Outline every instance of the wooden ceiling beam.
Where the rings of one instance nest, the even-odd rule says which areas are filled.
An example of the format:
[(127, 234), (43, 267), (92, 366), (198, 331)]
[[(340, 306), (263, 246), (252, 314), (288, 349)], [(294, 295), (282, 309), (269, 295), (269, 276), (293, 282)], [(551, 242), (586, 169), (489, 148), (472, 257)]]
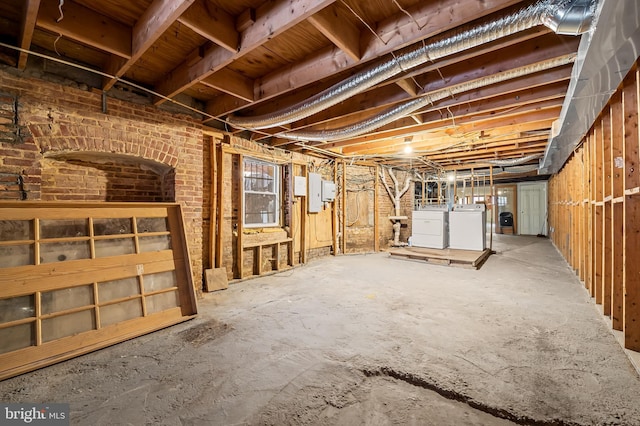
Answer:
[(238, 48), (239, 34), (236, 30), (234, 18), (224, 10), (205, 0), (196, 0), (178, 19), (179, 22), (198, 34), (231, 52), (236, 52)]
[(413, 79), (409, 78), (405, 78), (397, 81), (396, 80), (396, 84), (403, 90), (412, 97), (417, 96), (422, 89)]
[[(483, 131), (500, 132), (491, 134), (495, 137), (497, 135), (513, 135), (523, 132), (548, 130), (557, 118), (558, 108), (550, 112), (542, 113), (537, 113), (537, 117), (527, 121), (525, 116), (513, 117), (509, 121), (473, 123), (475, 127), (458, 135), (449, 133), (442, 129), (415, 136), (411, 144), (415, 151), (422, 149), (430, 150), (453, 149), (457, 146), (472, 147), (483, 140), (475, 134)], [(368, 154), (398, 150), (405, 145), (402, 138), (401, 139), (383, 140), (363, 145), (346, 147), (340, 149), (323, 147), (346, 155), (357, 154)]]
[[(546, 117), (550, 114), (549, 110), (555, 111), (558, 107), (562, 105), (562, 101), (555, 99), (549, 100), (525, 105), (515, 111), (498, 113), (491, 117), (478, 117), (477, 114), (465, 117), (458, 117), (454, 120), (447, 118), (435, 121), (427, 121), (425, 124), (390, 130), (373, 135), (371, 137), (331, 142), (322, 145), (326, 148), (336, 148), (373, 143), (382, 143), (386, 140), (414, 135), (424, 132), (433, 131), (438, 129), (453, 128), (461, 129), (461, 125), (470, 126), (480, 126), (480, 123), (487, 123), (490, 125), (497, 121), (512, 120), (512, 117), (518, 117), (522, 118), (526, 116), (526, 121), (535, 121), (538, 114), (543, 113)], [(481, 130), (487, 130), (483, 125)], [(559, 113), (557, 110), (555, 119)]]
[[(489, 137), (485, 138), (481, 137), (471, 137), (467, 139), (457, 140), (449, 136), (440, 134), (427, 137), (423, 139), (413, 140), (410, 144), (414, 153), (421, 155), (428, 155), (439, 151), (449, 153), (468, 151), (472, 150), (477, 147), (492, 143), (498, 143), (511, 144), (515, 146), (525, 143), (543, 141), (547, 141), (549, 132), (545, 135), (527, 136), (523, 136), (525, 129), (528, 125), (519, 125), (515, 126), (506, 126), (499, 128), (491, 129), (497, 136)], [(363, 154), (371, 155), (384, 154), (391, 154), (401, 152), (407, 144), (401, 140), (395, 140), (388, 143), (387, 147), (343, 153), (344, 155)], [(533, 129), (537, 130), (542, 126), (551, 126), (552, 120), (548, 120), (529, 125)]]
[(37, 26), (62, 36), (127, 59), (131, 58), (132, 52), (132, 29), (126, 25), (98, 13), (74, 2), (68, 2), (63, 5), (61, 15), (58, 7), (58, 3), (54, 1), (43, 1), (40, 6), (37, 18)]
[[(564, 97), (571, 73), (571, 66), (562, 67), (562, 72), (553, 69), (548, 76), (544, 74), (527, 76), (500, 83), (457, 95), (453, 98), (444, 99), (416, 113), (420, 116), (421, 123), (414, 119), (415, 115), (399, 119), (366, 135), (349, 139), (355, 143), (376, 139), (376, 134), (399, 128), (409, 128), (416, 124), (421, 124), (440, 120), (452, 114), (457, 117), (484, 111), (498, 110), (507, 107), (517, 107), (547, 99)], [(381, 112), (379, 108), (375, 110), (367, 110), (350, 115), (344, 120), (337, 120), (323, 123), (319, 128), (336, 128), (341, 127), (337, 123), (344, 125), (363, 120)]]
[(437, 35), (454, 27), (488, 15), (504, 7), (518, 3), (520, 0), (485, 0), (481, 2), (474, 0), (460, 0), (453, 6), (447, 0), (440, 0), (433, 2), (421, 2), (406, 10), (410, 15), (417, 18), (421, 28), (416, 30), (416, 23), (402, 11), (386, 20), (375, 25), (377, 36), (368, 31), (362, 33), (359, 45), (363, 47), (360, 63), (355, 61), (345, 53), (332, 48), (327, 48), (312, 56), (266, 75), (258, 81), (258, 91), (261, 100), (266, 100), (329, 77), (335, 74), (349, 69), (364, 62), (370, 61), (417, 42)]
[(357, 62), (361, 60), (360, 45), (360, 30), (349, 21), (343, 18), (336, 5), (337, 4), (333, 4), (309, 17), (308, 21), (335, 45), (350, 57), (353, 61)]
[[(168, 97), (172, 97), (178, 93), (195, 84), (239, 58), (307, 18), (328, 5), (332, 4), (335, 0), (279, 0), (264, 3), (261, 7), (256, 10), (256, 22), (240, 34), (239, 51), (231, 52), (218, 46), (213, 46), (206, 50), (203, 59), (192, 65), (182, 63), (167, 75), (156, 87), (156, 91)], [(165, 99), (158, 99), (155, 105), (163, 103)]]
[[(390, 93), (391, 98), (384, 95), (378, 97), (387, 103), (404, 100), (409, 98), (406, 93), (397, 91), (393, 88), (382, 89), (386, 86), (394, 86), (397, 81), (408, 78), (412, 79), (420, 74), (463, 61), (481, 54), (504, 48), (520, 42), (546, 34), (550, 31), (544, 27), (537, 27), (532, 29), (507, 37), (477, 48), (444, 58), (435, 63), (429, 63), (394, 78), (388, 80), (369, 90), (382, 90), (382, 93)], [(300, 88), (283, 96), (273, 99), (268, 102), (262, 102), (268, 98), (262, 97), (248, 113), (258, 115), (266, 112), (286, 107), (308, 98), (325, 89), (335, 82), (335, 78), (334, 81), (320, 82)], [(332, 107), (311, 117), (293, 123), (293, 128), (298, 128), (311, 125), (325, 120), (329, 120), (336, 116)], [(361, 107), (353, 108), (348, 107), (340, 109), (348, 115), (348, 110), (359, 111)], [(341, 104), (349, 104), (353, 100), (348, 100)], [(365, 103), (362, 108), (366, 107), (366, 98)], [(377, 95), (372, 99), (378, 99)], [(226, 111), (230, 113), (235, 111)]]
[(549, 34), (503, 50), (471, 59), (463, 63), (459, 63), (449, 67), (441, 68), (439, 72), (433, 72), (422, 75), (419, 81), (423, 86), (426, 93), (456, 84), (494, 74), (510, 69), (538, 63), (548, 60), (574, 54), (577, 50), (581, 38), (573, 37), (565, 40), (554, 34)]
[(234, 71), (227, 68), (223, 68), (201, 81), (201, 83), (241, 99), (248, 102), (252, 102), (254, 99), (254, 81)]
[[(27, 50), (30, 48), (40, 5), (40, 0), (27, 0), (23, 5), (19, 41), (19, 48)], [(23, 71), (26, 66), (28, 53), (20, 51), (19, 54), (17, 68)]]
[(110, 61), (115, 61), (115, 64), (106, 64), (107, 69), (111, 69), (118, 68), (114, 74), (116, 78), (107, 79), (103, 86), (103, 90), (108, 90), (114, 85), (118, 78), (125, 74), (180, 16), (192, 5), (195, 0), (155, 0), (145, 11), (133, 27), (131, 44), (132, 46), (132, 53), (130, 58), (123, 62), (117, 58), (111, 57)]
[[(328, 128), (337, 128), (360, 120), (367, 117), (369, 109), (391, 106), (409, 99), (407, 93), (398, 91), (394, 85), (386, 85), (368, 91), (345, 101), (305, 119), (292, 123), (292, 128), (297, 129), (321, 123)], [(466, 82), (475, 79), (484, 77), (519, 66), (534, 64), (540, 61), (559, 57), (567, 54), (564, 48), (556, 49), (541, 50), (533, 55), (516, 50), (510, 51), (505, 50), (505, 56), (513, 59), (514, 65), (502, 58), (496, 58), (492, 61), (488, 58), (479, 66), (480, 70), (473, 72), (461, 65), (453, 68), (443, 68), (442, 72), (450, 76), (451, 84), (447, 84), (447, 86)], [(477, 92), (491, 92), (493, 86), (500, 86), (508, 90), (510, 84), (514, 90), (520, 90), (526, 83), (537, 86), (560, 79), (568, 79), (571, 75), (571, 65), (542, 73), (538, 73), (489, 86), (477, 90)], [(445, 88), (445, 84), (441, 83), (437, 86), (432, 85), (425, 93)], [(463, 95), (453, 95), (452, 100)], [(435, 78), (435, 74), (431, 72), (430, 76)], [(543, 76), (549, 74), (549, 80)]]

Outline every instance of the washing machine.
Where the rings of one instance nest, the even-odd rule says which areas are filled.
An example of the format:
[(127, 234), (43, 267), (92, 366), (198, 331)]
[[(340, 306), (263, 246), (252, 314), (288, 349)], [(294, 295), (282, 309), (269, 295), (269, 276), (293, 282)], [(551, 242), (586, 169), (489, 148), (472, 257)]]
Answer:
[(453, 249), (476, 250), (481, 251), (486, 248), (486, 213), (484, 204), (469, 204), (465, 205), (454, 205), (449, 215), (449, 248)]
[(447, 205), (428, 205), (412, 212), (412, 225), (411, 246), (431, 248), (442, 249), (447, 247), (449, 243), (449, 235), (448, 231), (449, 225), (449, 210)]

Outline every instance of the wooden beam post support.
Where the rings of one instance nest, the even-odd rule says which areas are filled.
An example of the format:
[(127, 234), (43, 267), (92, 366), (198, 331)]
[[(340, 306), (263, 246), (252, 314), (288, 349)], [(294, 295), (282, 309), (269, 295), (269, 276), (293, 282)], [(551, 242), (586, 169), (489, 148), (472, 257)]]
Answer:
[(209, 192), (210, 199), (209, 206), (210, 210), (209, 215), (209, 253), (208, 264), (209, 268), (215, 268), (216, 259), (216, 245), (215, 240), (216, 236), (217, 216), (216, 212), (217, 204), (216, 198), (217, 186), (217, 167), (216, 144), (216, 140), (211, 136), (204, 137), (209, 140), (210, 176), (211, 180), (210, 185), (210, 194)]
[(640, 186), (640, 171), (638, 166), (640, 159), (640, 139), (638, 123), (639, 105), (639, 92), (640, 77), (636, 68), (623, 80), (624, 138), (625, 180), (624, 216), (624, 283), (623, 287), (624, 297), (623, 315), (624, 341), (625, 348), (636, 351), (640, 351), (640, 264), (637, 260), (637, 256), (640, 251), (640, 193), (636, 192)]
[(491, 215), (491, 228), (489, 246), (490, 251), (492, 251), (492, 245), (494, 230), (494, 218), (497, 213), (497, 204), (495, 201), (495, 190), (493, 178), (493, 166), (491, 165), (489, 169), (490, 171), (490, 182), (491, 202), (491, 206), (492, 210)]
[(601, 119), (598, 119), (594, 127), (595, 151), (594, 178), (595, 182), (595, 219), (594, 223), (595, 229), (595, 258), (595, 279), (594, 284), (595, 301), (598, 305), (603, 303), (602, 283), (603, 279), (603, 229), (604, 221), (603, 214), (604, 210), (603, 203), (603, 153), (602, 124)]
[(341, 178), (342, 182), (341, 186), (342, 188), (341, 198), (342, 212), (342, 221), (341, 232), (342, 236), (341, 243), (342, 253), (346, 255), (346, 207), (347, 209), (346, 202), (346, 195), (347, 191), (346, 184), (347, 180), (346, 179), (346, 163), (344, 159), (342, 162), (342, 174)]
[[(332, 245), (333, 255), (337, 256), (339, 250), (338, 243), (338, 214), (337, 216), (338, 207), (337, 209), (338, 204), (337, 197), (332, 203)], [(334, 160), (333, 167), (333, 182), (337, 185), (337, 171), (338, 163)]]
[(588, 135), (584, 145), (585, 154), (584, 171), (586, 179), (585, 210), (586, 217), (585, 230), (585, 235), (586, 239), (585, 246), (585, 264), (586, 262), (585, 272), (586, 276), (585, 281), (585, 286), (591, 295), (593, 295), (592, 291), (593, 271), (592, 272), (593, 258), (592, 246), (593, 242), (593, 229), (592, 225), (593, 217), (593, 213), (592, 198), (593, 200), (591, 164), (592, 166), (592, 150), (589, 136)]
[[(374, 169), (374, 176), (375, 174), (374, 183), (374, 240), (374, 251), (377, 252), (380, 250), (379, 239), (379, 224), (380, 220), (379, 215), (379, 202), (378, 198), (379, 176), (379, 167), (377, 164)], [(422, 195), (422, 201), (424, 204), (424, 186), (425, 184), (423, 179)]]
[(220, 269), (223, 265), (223, 241), (224, 219), (224, 175), (225, 171), (224, 164), (224, 155), (222, 147), (220, 143), (216, 149), (216, 165), (217, 169), (216, 186), (216, 221), (217, 233), (215, 243), (215, 267)]
[(235, 154), (238, 160), (238, 164), (236, 176), (238, 187), (238, 193), (236, 232), (237, 232), (236, 243), (236, 257), (238, 278), (243, 279), (243, 262), (244, 258), (243, 253), (244, 253), (243, 240), (243, 220), (244, 216), (243, 205), (243, 154)]
[(624, 256), (623, 246), (624, 236), (624, 135), (623, 127), (624, 123), (621, 92), (617, 92), (611, 99), (612, 158), (612, 243), (612, 287), (611, 316), (613, 329), (623, 331), (623, 309), (624, 301), (623, 290), (624, 268), (623, 260)]
[(607, 316), (611, 316), (612, 269), (611, 271), (612, 263), (611, 255), (612, 249), (612, 191), (612, 160), (611, 156), (612, 152), (611, 141), (611, 117), (609, 105), (603, 110), (601, 123), (602, 130), (603, 152), (603, 174), (602, 178), (603, 192), (603, 236), (602, 293), (603, 314)]
[[(303, 264), (307, 262), (307, 200), (306, 196), (301, 198), (301, 204), (300, 227), (300, 237), (301, 235), (300, 247), (301, 253), (300, 260)], [(306, 165), (302, 165), (302, 175), (308, 183), (308, 170)]]

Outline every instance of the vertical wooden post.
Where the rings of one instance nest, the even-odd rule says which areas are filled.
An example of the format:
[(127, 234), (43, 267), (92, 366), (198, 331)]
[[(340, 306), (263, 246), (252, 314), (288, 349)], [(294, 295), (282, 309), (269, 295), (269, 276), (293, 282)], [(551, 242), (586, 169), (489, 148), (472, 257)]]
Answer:
[(341, 243), (342, 253), (346, 255), (346, 208), (347, 210), (346, 201), (346, 195), (347, 191), (346, 184), (347, 181), (346, 176), (346, 163), (343, 159), (342, 164), (342, 191), (341, 195), (342, 213), (342, 221), (341, 232), (342, 236)]
[(216, 139), (208, 135), (210, 151), (210, 170), (209, 170), (211, 179), (210, 188), (210, 201), (209, 206), (210, 210), (209, 217), (209, 268), (215, 268), (217, 254), (216, 251), (217, 246), (215, 240), (216, 236), (217, 218), (217, 200), (216, 196), (217, 188), (217, 166), (216, 143)]
[[(380, 250), (379, 241), (379, 220), (380, 222), (379, 213), (378, 189), (379, 185), (379, 167), (380, 166), (376, 165), (374, 171), (375, 175), (374, 186), (374, 251), (377, 252)], [(424, 183), (423, 179), (423, 204), (424, 202), (424, 196), (425, 192)]]
[(497, 213), (497, 204), (495, 198), (494, 186), (493, 175), (493, 167), (491, 164), (490, 169), (490, 182), (491, 202), (491, 206), (492, 210), (491, 215), (491, 228), (490, 237), (489, 248), (492, 252), (492, 245), (494, 230), (494, 218)]
[[(339, 250), (338, 243), (338, 214), (337, 216), (338, 207), (337, 209), (338, 204), (337, 193), (336, 197), (332, 203), (332, 245), (333, 255), (336, 256)], [(334, 160), (333, 178), (333, 182), (337, 185), (337, 174), (338, 162)]]
[(474, 194), (475, 182), (474, 169), (472, 166), (471, 171), (471, 193), (470, 204), (473, 204), (474, 202)]
[[(424, 172), (421, 176), (421, 187), (422, 191), (421, 198), (421, 205), (425, 205), (426, 194), (426, 190), (427, 182), (425, 178), (425, 174)], [(376, 168), (376, 177), (377, 175), (377, 166)]]
[(623, 260), (624, 256), (623, 246), (624, 234), (624, 134), (624, 121), (622, 103), (622, 92), (618, 92), (611, 98), (612, 160), (612, 243), (612, 306), (611, 310), (612, 326), (615, 330), (623, 331), (623, 307), (624, 301), (623, 290), (624, 268)]
[(604, 315), (611, 316), (611, 293), (612, 287), (611, 283), (612, 272), (611, 268), (612, 264), (611, 260), (612, 242), (611, 238), (612, 234), (612, 219), (611, 215), (612, 198), (611, 187), (612, 183), (611, 138), (611, 119), (610, 110), (607, 106), (603, 112), (602, 121), (603, 161), (602, 186), (603, 184), (603, 239), (602, 248), (603, 252), (602, 267), (602, 297), (603, 311)]
[(236, 177), (238, 184), (237, 224), (236, 229), (237, 233), (236, 242), (236, 250), (237, 268), (238, 278), (243, 278), (243, 262), (244, 258), (243, 256), (244, 252), (243, 243), (243, 226), (244, 212), (243, 193), (244, 195), (243, 186), (243, 154), (237, 154), (238, 166)]
[(594, 284), (593, 294), (595, 298), (595, 303), (602, 304), (602, 276), (603, 254), (603, 183), (602, 179), (603, 163), (603, 149), (601, 125), (601, 121), (599, 118), (596, 122), (592, 133), (594, 141), (594, 154), (593, 158), (594, 162), (593, 168), (594, 172), (593, 176), (595, 201), (594, 206)]
[(590, 136), (586, 135), (586, 140), (584, 144), (585, 154), (584, 170), (586, 181), (586, 186), (585, 190), (586, 194), (585, 205), (585, 212), (586, 216), (585, 227), (585, 235), (586, 239), (585, 246), (586, 251), (585, 256), (585, 261), (586, 265), (585, 270), (585, 287), (589, 290), (589, 294), (593, 295), (592, 291), (593, 275), (592, 264), (593, 266), (593, 253), (592, 249), (593, 241), (593, 228), (592, 224), (593, 220), (593, 209), (592, 172), (592, 149)]
[(633, 70), (623, 81), (624, 135), (625, 181), (624, 216), (624, 282), (623, 287), (624, 299), (623, 314), (624, 342), (625, 348), (636, 351), (640, 351), (640, 263), (637, 256), (640, 251), (640, 173), (639, 167), (640, 155), (640, 138), (638, 125), (639, 103), (640, 96), (638, 92), (640, 80), (637, 70)]
[[(303, 264), (307, 262), (307, 201), (308, 203), (307, 196), (301, 198), (301, 204), (300, 227), (300, 249), (301, 251), (300, 260)], [(302, 175), (308, 184), (308, 170), (306, 165), (302, 165)]]
[(225, 171), (224, 164), (224, 153), (221, 145), (217, 147), (216, 153), (217, 159), (216, 163), (217, 167), (216, 190), (216, 218), (217, 234), (215, 242), (216, 247), (215, 250), (216, 255), (215, 262), (215, 267), (218, 268), (222, 267), (223, 263), (223, 240), (224, 218), (224, 175)]

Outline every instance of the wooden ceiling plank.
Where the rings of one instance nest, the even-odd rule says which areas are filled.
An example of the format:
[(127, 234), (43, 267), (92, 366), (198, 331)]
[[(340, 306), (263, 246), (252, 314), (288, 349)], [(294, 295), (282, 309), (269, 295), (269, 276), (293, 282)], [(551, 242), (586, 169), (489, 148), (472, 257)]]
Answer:
[[(550, 96), (556, 94), (564, 94), (571, 75), (572, 65), (563, 67), (495, 84), (472, 91), (458, 94), (451, 98), (444, 99), (419, 111), (410, 118), (414, 119), (415, 115), (421, 115), (422, 123), (434, 120), (436, 115), (448, 114), (458, 108), (482, 105), (483, 102), (499, 102), (493, 107), (498, 108), (501, 104), (496, 98), (501, 97), (505, 98), (510, 95), (522, 98), (516, 103), (519, 105), (536, 99), (534, 92), (540, 93), (540, 97)], [(310, 117), (319, 120), (313, 128), (337, 128), (363, 120), (379, 113), (381, 107), (388, 108), (395, 103), (387, 104), (381, 102), (397, 99), (389, 92), (389, 88), (382, 87), (378, 90), (369, 92), (366, 96), (347, 100), (341, 104), (340, 109), (332, 108)], [(364, 137), (372, 138), (377, 133), (383, 132), (391, 128), (402, 127), (409, 119), (398, 119), (393, 123), (375, 130)], [(314, 124), (310, 119), (292, 123), (292, 128), (298, 130)], [(503, 99), (502, 103), (507, 103), (509, 99)]]
[[(192, 5), (195, 0), (155, 0), (146, 10), (134, 26), (132, 33), (132, 52), (131, 57), (118, 68), (114, 75), (120, 77), (125, 74), (173, 23)], [(103, 90), (109, 90), (117, 80), (117, 78), (111, 78), (103, 86)], [(112, 63), (107, 65), (107, 68), (114, 69), (117, 65)], [(112, 57), (110, 61), (121, 62), (116, 58)]]
[(238, 50), (239, 34), (235, 27), (235, 21), (233, 17), (222, 9), (205, 0), (196, 0), (178, 19), (179, 22), (198, 34), (231, 52), (235, 52)]
[[(395, 85), (383, 85), (370, 90), (302, 120), (292, 123), (294, 130), (324, 122), (328, 122), (340, 117), (337, 121), (327, 127), (335, 128), (352, 122), (351, 114), (365, 116), (368, 109), (384, 106), (388, 107), (395, 103), (405, 101), (411, 97), (405, 92), (397, 91)], [(526, 51), (513, 50), (509, 51), (504, 50), (505, 54), (509, 52), (510, 57), (519, 64), (529, 64), (541, 58), (548, 59), (553, 58), (556, 53), (554, 49), (548, 48), (545, 53), (538, 53), (534, 56), (528, 55)], [(479, 68), (484, 68), (485, 72), (481, 74), (469, 75), (468, 78), (480, 78), (499, 71), (512, 68), (503, 58), (495, 57), (493, 63), (487, 59)], [(445, 72), (459, 83), (465, 81), (465, 76), (470, 72), (463, 65), (457, 66), (443, 67), (441, 72)], [(548, 71), (550, 78), (570, 78), (571, 66), (567, 66)], [(538, 78), (542, 85), (546, 83), (545, 77), (535, 74), (527, 78)], [(557, 77), (557, 70), (562, 70), (562, 77)], [(522, 79), (513, 79), (511, 84), (515, 84)], [(442, 89), (444, 85), (440, 85), (432, 90)], [(509, 84), (509, 82), (503, 82), (502, 84)], [(271, 108), (277, 108), (273, 104)], [(565, 52), (562, 47), (561, 52)]]
[[(479, 147), (490, 146), (516, 146), (523, 143), (537, 143), (541, 142), (546, 144), (548, 138), (541, 136), (517, 138), (508, 135), (513, 132), (512, 126), (507, 126), (491, 130), (504, 135), (503, 137), (472, 140), (465, 144), (456, 145), (456, 141), (449, 137), (437, 137), (439, 138), (412, 141), (411, 146), (415, 154), (422, 155), (438, 155), (437, 151), (441, 151), (444, 155), (462, 152), (468, 153)], [(400, 152), (407, 144), (398, 140), (386, 147), (354, 153), (348, 152), (342, 154), (346, 155), (371, 154), (375, 155), (380, 154), (390, 154)], [(551, 119), (543, 122), (537, 122), (535, 126), (540, 127), (551, 123)]]
[[(193, 65), (181, 64), (167, 75), (165, 79), (156, 87), (156, 91), (166, 96), (171, 97), (205, 78), (276, 36), (309, 17), (318, 11), (334, 2), (336, 0), (280, 0), (267, 2), (256, 11), (256, 22), (240, 35), (240, 49), (234, 53), (217, 46), (214, 46), (206, 50), (204, 59)], [(166, 99), (159, 99), (155, 105), (162, 103)]]
[[(458, 116), (453, 119), (446, 117), (439, 120), (426, 121), (421, 125), (411, 125), (406, 127), (391, 129), (386, 131), (347, 140), (326, 143), (324, 146), (328, 148), (335, 148), (339, 147), (352, 146), (365, 143), (375, 143), (393, 138), (400, 138), (438, 129), (450, 128), (454, 122), (456, 126), (462, 123), (479, 122), (494, 122), (492, 121), (517, 116), (529, 116), (543, 110), (555, 109), (558, 105), (562, 105), (562, 99), (556, 99), (546, 100), (541, 102), (529, 103), (514, 111), (509, 112), (496, 113), (493, 117), (480, 118), (475, 114), (468, 116)], [(482, 111), (480, 114), (485, 115)]]
[[(519, 33), (480, 47), (441, 59), (436, 63), (429, 63), (408, 72), (396, 78), (390, 79), (369, 90), (382, 90), (386, 86), (394, 85), (397, 80), (416, 77), (421, 74), (467, 60), (476, 56), (497, 50), (549, 33), (545, 26), (532, 29)], [(250, 112), (252, 114), (259, 115), (275, 109), (283, 108), (310, 97), (330, 86), (329, 82), (317, 82), (316, 84), (299, 87), (294, 92), (290, 92), (285, 96), (271, 99), (262, 95)], [(330, 108), (310, 118), (301, 120), (293, 126), (300, 127), (325, 119), (330, 119), (335, 115), (330, 112), (334, 108)], [(313, 60), (320, 60), (325, 56), (321, 53), (317, 52), (303, 61), (313, 66)], [(408, 99), (407, 95), (403, 93), (402, 97), (396, 100)], [(327, 64), (320, 63), (316, 67), (322, 67)], [(338, 52), (338, 50), (332, 47), (332, 52)], [(299, 85), (297, 80), (291, 84)], [(325, 117), (319, 120), (315, 117)], [(270, 102), (263, 102), (268, 98)], [(330, 59), (335, 55), (329, 55)]]
[(356, 62), (361, 59), (360, 48), (360, 30), (348, 20), (342, 18), (335, 4), (333, 4), (313, 15), (308, 19), (311, 24)]
[(411, 44), (434, 36), (444, 31), (487, 15), (501, 8), (518, 3), (518, 0), (487, 0), (480, 2), (473, 0), (458, 1), (454, 7), (447, 0), (441, 0), (434, 2), (421, 2), (407, 10), (412, 16), (428, 21), (428, 24), (418, 30), (415, 23), (405, 13), (401, 12), (376, 26), (377, 32), (384, 35), (393, 34), (389, 40), (379, 39), (369, 32), (363, 32), (359, 45), (366, 46), (360, 62), (356, 62), (344, 52), (326, 49), (314, 56), (264, 76), (259, 83), (258, 91), (261, 99), (265, 100), (328, 77), (334, 74), (348, 69), (360, 63), (372, 60)]
[[(462, 134), (476, 131), (489, 130), (495, 127), (502, 127), (507, 125), (522, 124), (527, 122), (545, 120), (553, 120), (557, 119), (562, 104), (556, 101), (555, 104), (550, 104), (545, 108), (540, 108), (537, 106), (531, 106), (529, 111), (521, 111), (516, 114), (507, 114), (489, 119), (482, 120), (478, 120), (474, 117), (462, 117), (456, 119), (456, 132)], [(332, 148), (342, 148), (343, 153), (350, 153), (361, 152), (367, 149), (383, 148), (389, 145), (389, 139), (394, 138), (400, 138), (405, 136), (419, 134), (423, 132), (442, 130), (446, 128), (451, 128), (451, 120), (445, 122), (435, 123), (427, 123), (426, 125), (414, 126), (411, 132), (405, 130), (405, 132), (395, 132), (387, 137), (366, 143), (354, 144), (349, 141), (342, 141), (331, 143), (323, 144), (323, 148), (327, 149)]]
[[(31, 43), (37, 19), (39, 7), (40, 7), (40, 0), (28, 0), (23, 4), (22, 16), (19, 39), (19, 47), (22, 49), (29, 50)], [(20, 52), (19, 55), (17, 67), (19, 70), (23, 70), (26, 66), (28, 54), (25, 52)]]
[(227, 68), (223, 68), (201, 81), (201, 83), (246, 101), (251, 102), (254, 100), (254, 81), (234, 71)]
[(57, 2), (51, 1), (43, 1), (40, 6), (37, 18), (37, 26), (52, 32), (93, 47), (127, 59), (132, 56), (132, 29), (129, 27), (79, 4), (72, 2), (68, 2), (63, 5), (63, 16), (59, 11)]

